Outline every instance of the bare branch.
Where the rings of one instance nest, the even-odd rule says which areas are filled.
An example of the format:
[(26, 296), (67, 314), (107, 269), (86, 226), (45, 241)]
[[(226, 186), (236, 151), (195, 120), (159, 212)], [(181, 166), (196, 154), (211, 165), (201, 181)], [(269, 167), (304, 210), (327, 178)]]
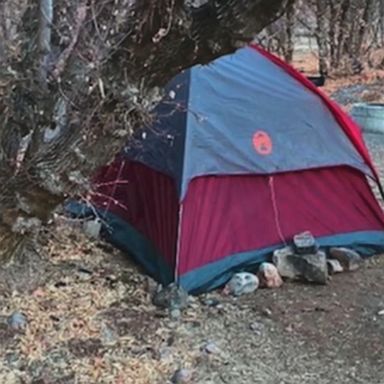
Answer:
[(87, 8), (85, 2), (79, 4), (76, 11), (75, 25), (71, 41), (67, 48), (63, 51), (58, 60), (52, 73), (53, 78), (56, 80), (59, 78), (65, 67), (66, 63), (78, 41), (79, 36), (81, 28), (83, 24), (87, 14)]
[(40, 0), (40, 23), (38, 44), (39, 46), (39, 53), (41, 57), (40, 66), (40, 73), (41, 83), (46, 86), (47, 79), (48, 59), (51, 52), (51, 40), (53, 17), (53, 0)]

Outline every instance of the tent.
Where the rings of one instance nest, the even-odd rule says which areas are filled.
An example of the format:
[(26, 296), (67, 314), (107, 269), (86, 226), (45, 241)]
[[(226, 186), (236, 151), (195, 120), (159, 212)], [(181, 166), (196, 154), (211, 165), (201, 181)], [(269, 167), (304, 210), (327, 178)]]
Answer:
[(101, 169), (95, 177), (93, 203), (99, 213), (105, 220), (105, 231), (109, 241), (132, 255), (151, 275), (164, 285), (177, 280), (189, 293), (199, 293), (213, 289), (225, 283), (235, 272), (248, 270), (269, 259), (274, 250), (289, 243), (294, 235), (307, 230), (311, 231), (322, 247), (346, 246), (357, 250), (367, 256), (384, 250), (384, 219), (382, 211), (367, 181), (368, 177), (380, 183), (359, 129), (347, 115), (302, 75), (276, 57), (255, 46), (249, 46), (215, 61), (207, 66), (196, 66), (179, 74), (167, 85), (164, 99), (155, 112), (153, 124), (138, 131), (113, 163)]

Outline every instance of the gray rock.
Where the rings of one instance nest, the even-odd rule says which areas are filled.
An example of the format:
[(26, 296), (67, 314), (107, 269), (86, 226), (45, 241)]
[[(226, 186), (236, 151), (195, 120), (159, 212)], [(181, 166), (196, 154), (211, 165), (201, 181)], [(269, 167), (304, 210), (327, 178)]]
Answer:
[(353, 271), (357, 270), (360, 266), (362, 259), (360, 255), (356, 252), (350, 249), (346, 248), (339, 248), (335, 247), (330, 249), (329, 253), (332, 258), (338, 260), (341, 265), (345, 271)]
[(250, 330), (254, 332), (256, 335), (260, 336), (262, 333), (264, 329), (264, 325), (262, 323), (256, 322), (254, 322), (249, 325)]
[(189, 304), (188, 295), (186, 291), (180, 286), (175, 283), (173, 283), (168, 286), (160, 288), (154, 295), (152, 299), (153, 304), (161, 308), (170, 310), (177, 309), (181, 310), (186, 308)]
[(309, 254), (313, 254), (317, 252), (318, 250), (318, 246), (314, 237), (309, 230), (305, 232), (301, 233), (294, 236), (293, 241), (293, 246), (296, 254), (300, 255)]
[(103, 344), (108, 345), (113, 345), (117, 343), (118, 341), (118, 336), (115, 330), (114, 330), (109, 326), (107, 324), (103, 323), (101, 327), (101, 331), (100, 333), (101, 339)]
[(269, 308), (265, 308), (262, 310), (262, 314), (266, 317), (272, 317), (273, 313), (272, 312)]
[(203, 351), (209, 354), (219, 354), (220, 352), (220, 350), (216, 343), (212, 342), (208, 342), (203, 348)]
[(344, 270), (341, 264), (338, 260), (334, 259), (329, 259), (328, 261), (327, 259), (328, 271), (330, 275), (332, 275), (334, 274), (343, 272)]
[(236, 273), (227, 284), (224, 290), (224, 293), (229, 294), (235, 296), (239, 296), (251, 293), (257, 290), (259, 286), (259, 280), (256, 275), (249, 273), (244, 272), (240, 273)]
[(300, 255), (295, 255), (291, 247), (287, 247), (280, 250), (275, 251), (273, 257), (273, 261), (282, 277), (293, 279), (303, 279), (310, 282), (321, 284), (326, 284), (328, 279), (328, 272), (326, 254), (320, 250), (316, 254)]
[(157, 291), (157, 289), (159, 285), (155, 280), (148, 276), (145, 279), (145, 284), (146, 290), (150, 295), (154, 295)]
[(178, 308), (171, 308), (169, 313), (171, 320), (176, 321), (180, 320), (182, 314), (180, 309)]
[(174, 384), (186, 384), (191, 382), (192, 378), (192, 372), (188, 369), (182, 368), (184, 369), (178, 369), (174, 374), (172, 377), (171, 382)]
[(100, 219), (96, 218), (97, 219), (85, 221), (83, 224), (83, 230), (86, 235), (92, 239), (98, 239), (100, 236), (100, 234), (102, 226)]
[(172, 357), (172, 349), (168, 347), (163, 347), (159, 349), (158, 355), (159, 359), (163, 361), (171, 361)]
[(218, 299), (214, 298), (206, 298), (202, 300), (202, 304), (209, 307), (216, 307), (220, 305), (220, 301)]
[(290, 260), (295, 256), (294, 251), (290, 246), (274, 251), (273, 258), (273, 262), (277, 268), (280, 275), (285, 278), (294, 279), (298, 278), (298, 272), (294, 264)]
[(20, 330), (25, 328), (27, 325), (27, 319), (25, 315), (20, 312), (15, 312), (11, 314), (8, 319), (8, 323), (10, 327), (16, 330)]
[(93, 276), (93, 272), (89, 269), (84, 267), (79, 267), (77, 271), (76, 270), (76, 274), (79, 280), (83, 281), (87, 281), (91, 280)]
[(310, 282), (321, 284), (326, 284), (328, 280), (328, 271), (326, 253), (320, 251), (315, 254), (309, 255), (302, 255), (297, 259), (299, 269), (302, 273), (303, 278)]

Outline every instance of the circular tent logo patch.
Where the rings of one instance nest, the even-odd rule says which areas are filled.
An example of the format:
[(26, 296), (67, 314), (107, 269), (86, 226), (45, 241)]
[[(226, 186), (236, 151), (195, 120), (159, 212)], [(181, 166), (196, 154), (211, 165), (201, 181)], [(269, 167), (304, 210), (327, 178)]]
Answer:
[(257, 153), (261, 155), (266, 156), (271, 154), (273, 150), (273, 145), (271, 137), (265, 132), (263, 131), (258, 131), (254, 134), (253, 139), (253, 145)]

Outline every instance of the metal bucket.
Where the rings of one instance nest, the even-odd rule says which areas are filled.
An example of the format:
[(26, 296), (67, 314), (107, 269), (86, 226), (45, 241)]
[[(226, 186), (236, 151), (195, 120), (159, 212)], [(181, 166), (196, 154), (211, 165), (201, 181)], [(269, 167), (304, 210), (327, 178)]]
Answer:
[(352, 106), (351, 115), (354, 120), (358, 123), (364, 132), (379, 133), (384, 133), (384, 104), (380, 103), (360, 103)]

